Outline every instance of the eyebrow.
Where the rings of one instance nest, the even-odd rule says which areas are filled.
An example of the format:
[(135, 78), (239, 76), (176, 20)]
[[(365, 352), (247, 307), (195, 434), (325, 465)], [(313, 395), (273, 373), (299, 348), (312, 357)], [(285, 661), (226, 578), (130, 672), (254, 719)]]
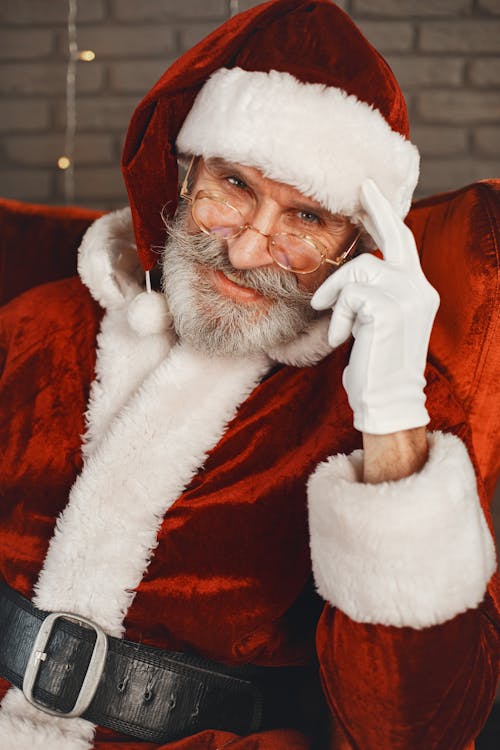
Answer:
[[(290, 204), (291, 209), (308, 213), (313, 213), (317, 215), (329, 224), (339, 228), (344, 227), (348, 222), (348, 218), (341, 215), (332, 213), (316, 202), (307, 203), (307, 197), (303, 201), (299, 200), (292, 200)], [(248, 183), (249, 187), (253, 189), (252, 180), (241, 172), (241, 168), (246, 166), (228, 161), (221, 157), (208, 157), (205, 161), (209, 168), (213, 167), (216, 170), (233, 172), (244, 181)]]

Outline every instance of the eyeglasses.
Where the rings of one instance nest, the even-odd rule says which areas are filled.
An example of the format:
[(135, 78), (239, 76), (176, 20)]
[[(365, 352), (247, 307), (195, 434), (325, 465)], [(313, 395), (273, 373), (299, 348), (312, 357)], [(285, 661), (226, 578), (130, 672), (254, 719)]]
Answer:
[(335, 258), (328, 257), (328, 250), (318, 239), (304, 234), (283, 232), (269, 235), (262, 232), (248, 222), (241, 210), (233, 205), (221, 193), (202, 190), (198, 191), (194, 197), (188, 193), (188, 180), (195, 157), (193, 156), (181, 188), (180, 197), (190, 202), (192, 219), (203, 233), (225, 241), (235, 239), (247, 230), (255, 231), (268, 239), (268, 252), (276, 264), (284, 270), (299, 274), (309, 274), (315, 272), (325, 263), (337, 267), (345, 262), (358, 241), (361, 231), (359, 231), (344, 252)]

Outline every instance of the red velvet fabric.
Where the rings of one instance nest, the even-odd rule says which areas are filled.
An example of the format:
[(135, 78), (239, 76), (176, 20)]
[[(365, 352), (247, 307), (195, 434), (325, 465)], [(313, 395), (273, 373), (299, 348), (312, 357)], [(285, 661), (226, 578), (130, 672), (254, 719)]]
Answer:
[[(332, 747), (369, 750), (373, 748), (460, 750), (479, 730), (493, 698), (498, 666), (500, 617), (495, 579), (481, 608), (443, 625), (422, 631), (359, 625), (327, 606), (318, 626), (319, 603), (311, 588), (306, 513), (305, 482), (315, 463), (333, 453), (350, 451), (361, 444), (342, 388), (334, 386), (348, 358), (348, 347), (344, 346), (314, 368), (283, 368), (261, 383), (244, 403), (218, 445), (211, 452), (204, 467), (165, 516), (155, 554), (127, 616), (126, 637), (164, 647), (187, 650), (230, 663), (301, 664), (312, 660), (315, 627), (324, 684), (334, 719)], [(93, 372), (95, 337), (101, 312), (77, 279), (71, 279), (36, 288), (4, 306), (0, 320), (0, 346), (5, 355), (2, 375), (0, 443), (6, 448), (0, 457), (0, 575), (29, 597), (52, 534), (54, 523), (80, 466), (79, 453), (82, 417)], [(427, 373), (431, 428), (453, 431), (471, 446), (467, 417), (445, 378), (432, 365)], [(293, 730), (283, 729), (243, 738), (231, 745), (242, 750), (309, 749), (311, 740)], [(166, 745), (170, 750), (216, 750), (235, 737), (223, 732), (207, 732)], [(106, 750), (119, 746), (112, 732), (99, 730), (96, 748)], [(123, 742), (121, 749), (152, 747), (149, 743)]]
[(303, 82), (318, 83), (343, 89), (374, 106), (381, 112), (394, 131), (408, 137), (409, 129), (406, 104), (395, 78), (387, 63), (369, 43), (346, 14), (329, 0), (276, 0), (250, 9), (229, 20), (177, 60), (165, 73), (138, 106), (131, 120), (123, 152), (122, 167), (131, 205), (139, 254), (145, 270), (156, 265), (158, 255), (150, 249), (160, 244), (164, 236), (164, 228), (160, 218), (163, 207), (171, 217), (176, 210), (178, 177), (175, 144), (179, 130), (198, 92), (209, 76), (217, 69), (238, 67), (252, 71), (278, 70), (290, 73)]
[(430, 343), (430, 358), (449, 380), (463, 405), (472, 430), (472, 440), (488, 496), (492, 497), (500, 471), (500, 422), (499, 418), (500, 346), (500, 180), (485, 180), (456, 191), (428, 198), (414, 204), (407, 220), (415, 236), (425, 274), (439, 292), (441, 300)]
[[(305, 477), (319, 459), (336, 451), (349, 452), (360, 444), (342, 388), (333, 388), (347, 359), (345, 346), (313, 369), (282, 368), (256, 389), (198, 475), (171, 509), (161, 530), (158, 548), (127, 618), (127, 636), (163, 647), (187, 649), (232, 663), (301, 664), (312, 657), (315, 627), (324, 684), (334, 719), (333, 750), (370, 750), (374, 748), (425, 750), (465, 750), (484, 720), (494, 692), (498, 667), (500, 592), (496, 576), (479, 611), (465, 613), (445, 625), (423, 631), (359, 625), (327, 606), (318, 624), (318, 602), (311, 590), (305, 521)], [(101, 312), (76, 278), (34, 288), (2, 309), (0, 316), (0, 446), (0, 572), (10, 584), (29, 596), (51, 537), (54, 521), (81, 466), (80, 447), (84, 410), (93, 373), (95, 339)], [(431, 428), (449, 429), (465, 440), (475, 464), (484, 508), (497, 472), (498, 426), (493, 419), (498, 383), (498, 251), (499, 181), (490, 181), (415, 204), (409, 217), (427, 274), (443, 298), (431, 344), (431, 363), (427, 373)], [(4, 200), (1, 205), (2, 235), (12, 242), (3, 246), (0, 261), (10, 280), (6, 293), (70, 272), (75, 268), (74, 247), (93, 213), (31, 207)], [(168, 745), (169, 750), (216, 750), (228, 742), (238, 750), (308, 749), (309, 739), (286, 728), (238, 740), (226, 733), (211, 731)], [(146, 750), (152, 744), (122, 741), (110, 732), (99, 729), (97, 749)], [(31, 256), (20, 273), (18, 230)]]
[(76, 274), (77, 251), (84, 231), (102, 212), (73, 207), (53, 207), (0, 199), (0, 305), (6, 302), (32, 286)]

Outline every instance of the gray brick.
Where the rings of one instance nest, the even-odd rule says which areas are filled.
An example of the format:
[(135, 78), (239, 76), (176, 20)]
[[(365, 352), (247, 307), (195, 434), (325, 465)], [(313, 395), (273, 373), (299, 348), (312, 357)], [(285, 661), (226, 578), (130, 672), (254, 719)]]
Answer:
[(500, 87), (500, 57), (490, 57), (471, 61), (469, 69), (469, 79), (475, 86), (491, 86)]
[(237, 0), (237, 7), (239, 12), (245, 11), (258, 5), (261, 4), (262, 0)]
[[(0, 0), (0, 22), (18, 25), (39, 25), (67, 24), (68, 4), (66, 0)], [(103, 0), (85, 0), (79, 3), (77, 19), (78, 23), (93, 22), (103, 20), (105, 16), (105, 12)]]
[(82, 29), (78, 36), (78, 44), (80, 49), (92, 49), (99, 59), (116, 58), (123, 58), (128, 59), (140, 57), (151, 57), (168, 55), (176, 50), (176, 41), (173, 27), (165, 24), (157, 26), (147, 25), (121, 26), (108, 24), (104, 27), (89, 26)]
[(440, 126), (429, 126), (419, 125), (411, 128), (411, 141), (416, 144), (423, 156), (443, 156), (461, 153), (465, 153), (468, 145), (467, 133), (466, 129)]
[(403, 89), (421, 86), (428, 86), (445, 85), (456, 86), (462, 83), (465, 64), (464, 59), (456, 58), (426, 57), (419, 55), (408, 55), (406, 56), (391, 56), (389, 60), (391, 67), (395, 73), (398, 80)]
[[(59, 157), (65, 152), (64, 145), (65, 139), (64, 132), (38, 135), (12, 135), (4, 139), (4, 147), (7, 158), (11, 161), (21, 165), (48, 166), (56, 164)], [(113, 141), (111, 135), (93, 135), (77, 133), (75, 141), (75, 163), (84, 164), (114, 163), (116, 156)]]
[[(112, 97), (107, 95), (97, 98), (81, 98), (77, 100), (77, 120), (79, 130), (100, 131), (117, 131), (121, 133), (125, 131), (132, 114), (139, 102), (139, 97)], [(65, 110), (61, 103), (57, 116), (57, 121), (60, 126), (64, 126)]]
[(34, 58), (39, 59), (47, 56), (51, 53), (54, 43), (54, 37), (52, 32), (48, 30), (38, 30), (32, 29), (28, 31), (15, 29), (0, 32), (0, 59), (4, 60), (11, 59), (30, 59)]
[[(479, 7), (484, 10), (496, 15), (500, 15), (500, 0), (478, 0)], [(499, 507), (499, 516), (500, 514), (500, 505)], [(499, 487), (500, 490), (500, 484)]]
[(495, 156), (500, 157), (500, 124), (495, 127), (485, 127), (477, 128), (474, 133), (474, 146), (476, 151), (481, 154), (489, 156)]
[(152, 61), (123, 62), (109, 63), (111, 89), (117, 92), (134, 92), (144, 95), (161, 76), (173, 61), (163, 60), (164, 61), (156, 60)]
[(500, 53), (500, 21), (489, 19), (480, 20), (474, 19), (465, 19), (455, 21), (423, 23), (421, 30), (420, 45), (422, 51), (443, 52), (455, 52), (470, 53), (479, 52), (485, 54), (489, 52)]
[[(262, 3), (262, 0), (236, 0), (237, 7), (239, 12), (241, 12), (257, 6)], [(335, 4), (344, 9), (346, 8), (347, 2), (346, 0), (335, 0)]]
[(112, 13), (115, 19), (128, 22), (133, 21), (152, 21), (161, 22), (182, 19), (218, 19), (222, 21), (228, 17), (228, 0), (184, 0), (180, 3), (174, 3), (163, 0), (143, 0), (139, 2), (135, 0), (112, 0)]
[[(15, 63), (0, 65), (0, 93), (6, 94), (43, 95), (61, 94), (66, 92), (66, 65), (63, 61), (59, 63), (51, 62), (38, 62), (37, 64)], [(78, 65), (77, 78), (77, 91), (82, 92), (96, 92), (102, 87), (103, 79), (103, 68), (97, 63)]]
[(411, 50), (414, 45), (415, 30), (411, 23), (392, 21), (357, 21), (357, 24), (376, 49), (383, 53), (390, 52), (399, 52)]
[(7, 101), (2, 101), (1, 107), (0, 128), (0, 132), (19, 131), (24, 131), (29, 132), (47, 128), (49, 123), (49, 104), (47, 101), (31, 100), (9, 100)]
[(463, 90), (450, 92), (444, 91), (435, 92), (431, 91), (421, 92), (417, 99), (417, 111), (420, 116), (429, 122), (462, 123), (472, 123), (481, 122), (490, 123), (500, 120), (500, 98), (496, 92)]
[(196, 23), (183, 26), (180, 31), (180, 41), (181, 51), (185, 51), (189, 49), (211, 33), (215, 29), (220, 25), (219, 23), (214, 21), (215, 22)]
[(500, 159), (480, 160), (468, 158), (458, 159), (426, 159), (422, 166), (419, 190), (427, 194), (456, 189), (481, 179), (494, 177), (500, 173)]
[(360, 14), (372, 16), (382, 16), (401, 17), (452, 16), (460, 13), (470, 11), (474, 0), (375, 0), (353, 0), (352, 13), (353, 16)]
[(121, 173), (120, 166), (118, 165), (111, 167), (98, 167), (92, 168), (88, 167), (76, 168), (75, 173), (75, 193), (78, 200), (97, 200), (101, 198), (110, 198), (118, 201), (123, 194), (126, 203), (126, 191)]
[(3, 197), (21, 200), (44, 201), (49, 197), (51, 189), (51, 174), (46, 170), (22, 169), (2, 169), (0, 172), (0, 193)]

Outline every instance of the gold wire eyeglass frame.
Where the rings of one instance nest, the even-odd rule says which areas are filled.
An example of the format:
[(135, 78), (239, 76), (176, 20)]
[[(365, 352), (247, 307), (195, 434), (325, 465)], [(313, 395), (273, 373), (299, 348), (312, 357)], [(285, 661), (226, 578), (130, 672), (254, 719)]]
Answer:
[[(280, 268), (289, 272), (301, 275), (307, 275), (315, 272), (325, 263), (337, 267), (345, 263), (354, 248), (361, 234), (361, 230), (357, 231), (356, 235), (347, 248), (341, 255), (334, 259), (329, 258), (326, 250), (318, 241), (307, 235), (290, 233), (281, 233), (269, 235), (264, 233), (249, 223), (244, 223), (239, 227), (236, 233), (225, 239), (235, 239), (245, 231), (251, 229), (268, 239), (268, 252)], [(320, 257), (318, 264), (314, 269), (303, 271), (287, 267), (278, 261), (272, 251), (272, 247), (275, 243), (274, 237), (289, 236), (301, 239), (317, 251)], [(199, 191), (194, 198), (189, 192), (188, 187), (189, 179), (194, 162), (197, 157), (192, 155), (190, 162), (180, 190), (180, 197), (191, 204), (191, 215), (198, 228), (205, 234), (212, 236), (218, 236), (199, 223), (193, 212), (194, 206), (197, 200), (205, 198), (224, 204), (240, 216), (244, 222), (245, 218), (239, 209), (220, 196), (203, 190)]]

